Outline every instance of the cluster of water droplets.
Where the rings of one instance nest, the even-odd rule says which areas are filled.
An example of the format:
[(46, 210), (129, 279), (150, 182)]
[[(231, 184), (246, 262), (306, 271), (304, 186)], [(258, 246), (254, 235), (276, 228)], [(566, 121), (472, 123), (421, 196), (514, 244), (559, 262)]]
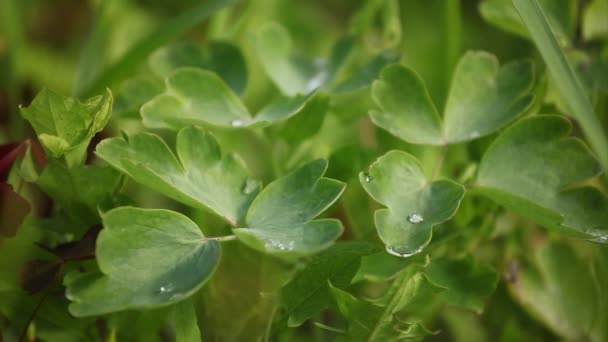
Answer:
[(410, 223), (416, 224), (420, 223), (424, 221), (424, 219), (420, 214), (416, 213), (409, 214), (407, 218)]
[(267, 239), (269, 240), (265, 240), (265, 244), (266, 248), (283, 251), (289, 251), (293, 250), (295, 244), (293, 240), (287, 243), (283, 243), (281, 240)]

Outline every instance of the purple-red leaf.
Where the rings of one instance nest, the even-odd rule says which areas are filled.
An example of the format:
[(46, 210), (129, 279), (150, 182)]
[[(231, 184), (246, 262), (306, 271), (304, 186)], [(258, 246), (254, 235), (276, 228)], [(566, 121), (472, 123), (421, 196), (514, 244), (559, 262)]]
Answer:
[(101, 225), (97, 225), (90, 228), (80, 240), (60, 244), (52, 248), (38, 243), (39, 247), (60, 258), (64, 261), (83, 260), (81, 259), (92, 258), (95, 254), (95, 246), (98, 235), (101, 229)]
[(11, 186), (8, 184), (0, 182), (0, 235), (11, 237), (15, 235), (18, 229), (29, 212), (30, 210), (30, 205), (26, 200), (13, 190)]
[(43, 290), (51, 286), (61, 269), (62, 265), (62, 261), (53, 261), (49, 260), (35, 259), (36, 260), (31, 260), (24, 263), (21, 269), (20, 278), (20, 284), (21, 288), (30, 294), (34, 294)]

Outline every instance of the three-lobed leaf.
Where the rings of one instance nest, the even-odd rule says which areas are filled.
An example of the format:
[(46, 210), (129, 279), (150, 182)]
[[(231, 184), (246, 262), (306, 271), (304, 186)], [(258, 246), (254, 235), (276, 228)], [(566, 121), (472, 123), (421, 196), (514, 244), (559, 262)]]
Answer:
[(255, 197), (261, 185), (250, 177), (243, 161), (234, 153), (223, 154), (216, 140), (201, 128), (187, 127), (178, 132), (176, 147), (177, 157), (161, 138), (152, 134), (140, 134), (128, 137), (106, 139), (99, 144), (95, 153), (117, 169), (131, 177), (137, 182), (147, 186), (185, 204), (201, 208), (207, 208), (236, 225), (243, 217)]
[(256, 116), (252, 117), (248, 110), (238, 97), (220, 77), (211, 71), (190, 67), (183, 67), (176, 70), (165, 79), (166, 91), (147, 102), (141, 107), (141, 114), (145, 126), (152, 128), (169, 128), (178, 129), (190, 125), (208, 125), (226, 128), (237, 128), (253, 126), (259, 127), (269, 125), (277, 121), (286, 119), (299, 113), (314, 94), (310, 94), (279, 98), (260, 111)]
[(506, 207), (513, 210), (537, 223), (572, 236), (604, 243), (608, 243), (608, 197), (595, 187), (575, 185), (597, 175), (602, 168), (582, 141), (568, 136), (572, 126), (564, 117), (545, 115), (523, 119), (505, 131), (486, 151), (480, 164), (477, 182), (477, 191)]
[(443, 121), (422, 81), (416, 73), (408, 68), (398, 64), (391, 65), (383, 69), (379, 80), (375, 81), (372, 87), (372, 96), (379, 109), (370, 112), (371, 119), (375, 124), (409, 143), (432, 145), (444, 145), (472, 140), (489, 134), (502, 127), (526, 111), (534, 102), (533, 87), (535, 82), (533, 66), (529, 61), (516, 61), (499, 68), (497, 57), (485, 52), (468, 52), (460, 60), (455, 70), (443, 117)]
[(193, 43), (184, 43), (177, 45), (165, 47), (158, 50), (150, 56), (148, 63), (153, 71), (158, 77), (163, 78), (167, 77), (175, 70), (182, 67), (192, 67), (210, 70), (215, 72), (236, 93), (240, 95), (244, 93), (247, 82), (247, 67), (243, 54), (237, 46), (226, 42), (214, 41), (203, 47)]
[(157, 209), (142, 209), (127, 207), (121, 207), (107, 212), (103, 218), (104, 229), (100, 232), (97, 242), (96, 254), (100, 270), (81, 274), (69, 279), (68, 284), (67, 296), (72, 302), (69, 308), (71, 313), (77, 316), (89, 316), (136, 308), (150, 308), (167, 305), (181, 300), (195, 293), (211, 275), (218, 261), (220, 251), (218, 241), (207, 240), (194, 222), (179, 213)]
[(359, 177), (361, 183), (370, 196), (388, 208), (376, 210), (375, 215), (375, 223), (379, 236), (386, 246), (388, 252), (395, 255), (405, 257), (421, 252), (432, 239), (432, 227), (449, 219), (454, 215), (465, 192), (464, 187), (450, 180), (428, 181), (424, 175), (421, 166), (416, 158), (402, 151), (391, 151), (378, 159), (371, 165), (368, 173), (361, 173)]
[(253, 248), (264, 252), (282, 255), (299, 255), (315, 253), (330, 246), (339, 236), (343, 230), (341, 222), (335, 219), (324, 219), (312, 220), (336, 201), (345, 189), (345, 184), (336, 180), (322, 177), (327, 168), (327, 160), (315, 160), (272, 182), (261, 191), (250, 206), (245, 222), (247, 228), (233, 229), (239, 240)]

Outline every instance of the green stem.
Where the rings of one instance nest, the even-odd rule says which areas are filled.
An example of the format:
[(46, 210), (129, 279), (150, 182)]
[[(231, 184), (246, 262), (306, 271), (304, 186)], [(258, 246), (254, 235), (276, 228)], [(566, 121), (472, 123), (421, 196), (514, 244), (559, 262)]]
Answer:
[(584, 134), (599, 160), (604, 170), (608, 170), (608, 140), (600, 122), (587, 96), (580, 80), (568, 62), (551, 30), (546, 17), (537, 0), (512, 0), (514, 5), (537, 47), (547, 66), (559, 91), (566, 102), (574, 117), (580, 124)]
[(212, 240), (220, 242), (225, 241), (230, 241), (235, 240), (237, 239), (236, 235), (227, 235), (229, 236), (213, 237), (207, 237), (203, 238), (203, 241), (208, 241)]

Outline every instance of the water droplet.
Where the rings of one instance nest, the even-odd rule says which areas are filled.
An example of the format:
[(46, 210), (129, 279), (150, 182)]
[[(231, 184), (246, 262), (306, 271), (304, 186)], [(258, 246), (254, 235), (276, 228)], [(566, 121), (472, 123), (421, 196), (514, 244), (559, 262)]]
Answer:
[(364, 179), (366, 183), (367, 183), (371, 182), (374, 178), (370, 174), (366, 173), (364, 173)]
[(159, 288), (159, 292), (162, 293), (168, 293), (173, 291), (173, 289), (172, 285), (168, 284), (164, 285)]
[(247, 195), (252, 193), (258, 189), (259, 187), (259, 183), (255, 180), (250, 178), (246, 178), (248, 179), (243, 183), (241, 190), (243, 194)]
[(234, 127), (242, 127), (244, 125), (244, 121), (240, 119), (235, 119), (231, 121), (231, 126)]
[(420, 215), (416, 213), (411, 213), (413, 214), (408, 215), (408, 221), (411, 223), (416, 224), (420, 223), (424, 221), (424, 218)]
[(473, 131), (472, 133), (471, 131), (470, 138), (472, 138), (473, 139), (479, 137), (480, 135), (481, 134), (477, 131)]
[(288, 251), (293, 250), (295, 244), (294, 241), (291, 241), (286, 244), (278, 240), (270, 239), (269, 239), (265, 241), (265, 243), (266, 247), (271, 249), (283, 251)]
[(390, 254), (399, 257), (405, 258), (410, 257), (421, 252), (424, 248), (424, 246), (421, 246), (414, 250), (407, 250), (401, 247), (390, 246), (386, 246), (386, 251)]

